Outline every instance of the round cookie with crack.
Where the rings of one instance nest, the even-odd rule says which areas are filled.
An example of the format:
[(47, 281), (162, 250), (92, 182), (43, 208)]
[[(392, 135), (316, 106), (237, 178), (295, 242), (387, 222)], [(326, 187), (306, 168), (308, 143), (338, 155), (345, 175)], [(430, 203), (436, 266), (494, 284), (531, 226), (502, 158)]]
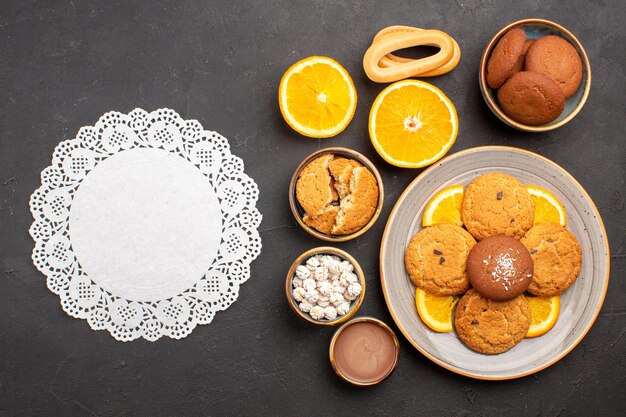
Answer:
[(487, 237), (502, 234), (514, 237), (519, 240), (532, 226), (534, 218), (534, 204), (526, 188), (515, 178), (509, 175), (498, 173), (489, 173), (480, 176), (473, 180), (465, 189), (461, 207), (461, 215), (464, 225), (474, 238), (481, 240)]
[(580, 245), (575, 235), (562, 226), (550, 223), (536, 225), (528, 231), (521, 241), (529, 251), (534, 263), (534, 274), (527, 291), (538, 296), (554, 296), (560, 294), (572, 285), (580, 273), (582, 262), (582, 253)]
[(516, 28), (509, 31), (498, 41), (491, 54), (487, 63), (487, 82), (489, 86), (494, 89), (498, 88), (510, 77), (517, 72), (522, 70), (524, 61), (522, 60), (526, 38), (524, 30)]
[(350, 181), (354, 168), (363, 167), (358, 161), (351, 159), (341, 157), (337, 157), (331, 161), (328, 167), (330, 173), (333, 178), (333, 186), (338, 194), (338, 198), (345, 198), (350, 192)]
[[(335, 219), (335, 224), (331, 230), (332, 234), (348, 234), (356, 232), (366, 226), (374, 214), (378, 205), (379, 193), (377, 181), (374, 175), (365, 166), (353, 167), (347, 184), (342, 187), (343, 183), (337, 176), (335, 184), (339, 192), (340, 198), (339, 210)], [(344, 197), (340, 196), (344, 193)]]
[(471, 349), (477, 352), (487, 354), (498, 354), (509, 350), (519, 343), (527, 334), (531, 321), (531, 314), (528, 302), (525, 297), (521, 295), (509, 301), (494, 301), (481, 296), (475, 289), (470, 289), (457, 304), (454, 321), (456, 331), (463, 343)]
[(296, 184), (296, 198), (306, 213), (310, 216), (316, 217), (322, 215), (325, 211), (328, 205), (331, 204), (334, 198), (331, 186), (331, 176), (328, 169), (329, 165), (335, 156), (331, 154), (325, 154), (315, 159), (306, 165), (302, 170)]
[(306, 214), (302, 217), (305, 224), (317, 230), (322, 233), (327, 234), (331, 234), (333, 228), (335, 224), (335, 220), (339, 211), (339, 207), (334, 205), (330, 205), (326, 207), (323, 213), (317, 216), (310, 216)]
[(411, 281), (418, 287), (431, 294), (443, 296), (463, 294), (469, 288), (470, 284), (466, 270), (466, 263), (468, 254), (477, 241), (463, 228), (452, 224), (438, 224), (423, 229), (413, 237), (405, 253), (405, 265)]

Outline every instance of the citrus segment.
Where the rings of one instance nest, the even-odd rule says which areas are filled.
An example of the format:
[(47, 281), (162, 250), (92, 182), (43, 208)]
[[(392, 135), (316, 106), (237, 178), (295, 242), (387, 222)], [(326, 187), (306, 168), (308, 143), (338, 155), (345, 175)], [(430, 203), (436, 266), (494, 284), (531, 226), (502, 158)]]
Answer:
[(297, 62), (286, 71), (281, 80), (279, 87), (279, 104), (281, 112), (286, 122), (300, 134), (311, 137), (320, 138), (335, 136), (345, 129), (353, 117), (357, 102), (357, 94), (352, 80), (347, 71), (336, 61), (328, 57), (312, 56)]
[(555, 223), (565, 227), (567, 223), (566, 211), (563, 206), (557, 198), (551, 193), (549, 191), (539, 187), (528, 185), (526, 187), (532, 198), (535, 208), (534, 225), (544, 223)]
[(424, 211), (422, 222), (422, 226), (426, 227), (437, 224), (448, 223), (454, 224), (459, 226), (463, 226), (460, 211), (463, 195), (463, 185), (455, 185), (446, 188), (435, 194), (427, 204)]
[(548, 332), (556, 323), (558, 319), (560, 308), (560, 296), (544, 297), (525, 296), (528, 301), (531, 313), (531, 324), (526, 337), (531, 338), (540, 336)]
[(370, 139), (381, 157), (391, 164), (401, 167), (414, 168), (424, 167), (443, 157), (455, 141), (458, 133), (458, 120), (456, 110), (449, 98), (440, 90), (431, 84), (417, 80), (404, 80), (393, 84), (383, 90), (375, 100), (370, 111), (369, 124)]
[(416, 292), (416, 305), (417, 311), (421, 319), (428, 327), (437, 332), (450, 332), (453, 330), (452, 315), (454, 309), (460, 297), (456, 296), (438, 296), (432, 295), (417, 287)]

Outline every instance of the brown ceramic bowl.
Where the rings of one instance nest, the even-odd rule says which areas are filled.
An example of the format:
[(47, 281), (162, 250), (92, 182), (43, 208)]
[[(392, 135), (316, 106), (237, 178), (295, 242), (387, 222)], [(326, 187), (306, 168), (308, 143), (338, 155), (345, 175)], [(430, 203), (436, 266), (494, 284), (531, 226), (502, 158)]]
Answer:
[[(330, 362), (336, 374), (347, 382), (357, 386), (370, 386), (379, 384), (389, 376), (396, 368), (399, 362), (400, 348), (399, 341), (393, 330), (386, 324), (380, 320), (372, 317), (358, 317), (343, 324), (340, 328), (336, 330), (331, 340), (329, 351)], [(368, 322), (376, 324), (382, 327), (391, 335), (395, 345), (395, 356), (393, 365), (387, 373), (377, 380), (365, 382), (355, 380), (343, 373), (336, 363), (335, 358), (335, 345), (338, 337), (345, 328), (358, 322)]]
[[(531, 132), (546, 132), (561, 127), (573, 119), (583, 107), (589, 94), (591, 86), (591, 71), (590, 62), (584, 48), (578, 39), (566, 28), (554, 22), (544, 19), (530, 18), (516, 21), (506, 26), (496, 33), (489, 42), (482, 55), (479, 68), (479, 83), (481, 92), (485, 101), (492, 112), (502, 121), (508, 125), (519, 130)], [(573, 45), (581, 57), (583, 65), (583, 78), (578, 90), (573, 96), (566, 100), (565, 107), (561, 115), (551, 122), (543, 125), (533, 126), (520, 123), (512, 119), (503, 112), (497, 100), (497, 90), (489, 88), (486, 81), (487, 63), (492, 51), (497, 43), (512, 28), (522, 28), (526, 33), (527, 39), (536, 39), (548, 35), (555, 35), (563, 38)]]
[[(340, 147), (332, 147), (319, 150), (308, 156), (299, 164), (292, 177), (289, 188), (289, 201), (292, 213), (298, 223), (306, 232), (319, 239), (331, 242), (341, 242), (353, 239), (363, 234), (373, 226), (379, 216), (382, 209), (384, 198), (384, 192), (382, 179), (379, 172), (372, 162), (363, 155), (353, 150)], [(328, 235), (320, 232), (304, 223), (303, 218), (305, 213), (296, 198), (296, 184), (302, 170), (306, 165), (319, 156), (329, 153), (358, 161), (370, 170), (376, 179), (379, 191), (378, 205), (370, 221), (362, 228), (351, 234), (339, 235)]]
[[(318, 247), (309, 250), (298, 256), (291, 266), (287, 274), (285, 289), (288, 302), (293, 311), (300, 317), (310, 323), (325, 326), (333, 326), (345, 322), (357, 312), (363, 301), (366, 289), (366, 283), (364, 274), (358, 262), (349, 254), (341, 249), (330, 247)], [(304, 264), (306, 260), (316, 255), (333, 255), (349, 262), (354, 266), (354, 272), (357, 276), (362, 289), (361, 293), (356, 299), (352, 301), (348, 313), (333, 320), (321, 319), (323, 320), (316, 320), (306, 313), (302, 312), (292, 294), (293, 288), (292, 282), (297, 266)]]

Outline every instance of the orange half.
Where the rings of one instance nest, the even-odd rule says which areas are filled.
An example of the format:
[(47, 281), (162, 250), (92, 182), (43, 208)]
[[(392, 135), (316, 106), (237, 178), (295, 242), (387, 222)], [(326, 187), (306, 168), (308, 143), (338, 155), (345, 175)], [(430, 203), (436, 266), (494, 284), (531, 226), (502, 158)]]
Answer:
[(315, 138), (325, 138), (335, 136), (344, 130), (350, 122), (355, 112), (357, 101), (356, 89), (348, 72), (336, 61), (328, 57), (318, 56), (312, 56), (297, 62), (286, 71), (281, 80), (278, 95), (280, 111), (288, 125), (302, 135)]
[(382, 158), (393, 165), (408, 168), (419, 168), (433, 163), (445, 155), (455, 141), (458, 133), (458, 119), (455, 107), (447, 96), (435, 86), (419, 80), (405, 80), (394, 83), (383, 90), (375, 100), (370, 111), (369, 124), (369, 134), (373, 145)]

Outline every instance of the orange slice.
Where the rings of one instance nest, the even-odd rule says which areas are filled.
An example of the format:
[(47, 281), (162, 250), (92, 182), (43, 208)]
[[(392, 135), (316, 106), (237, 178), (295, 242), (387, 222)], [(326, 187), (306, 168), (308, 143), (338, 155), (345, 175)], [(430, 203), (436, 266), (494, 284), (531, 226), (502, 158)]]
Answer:
[(351, 120), (355, 112), (357, 101), (357, 93), (350, 75), (340, 64), (331, 58), (319, 56), (311, 56), (295, 63), (286, 71), (280, 82), (278, 95), (280, 110), (286, 122), (296, 131), (305, 136), (317, 138), (325, 138), (335, 136), (344, 130)]
[(432, 295), (417, 287), (416, 292), (416, 305), (417, 311), (421, 319), (428, 327), (437, 332), (450, 332), (453, 330), (452, 315), (454, 308), (460, 297), (454, 296), (438, 296)]
[(560, 308), (560, 296), (544, 297), (525, 296), (529, 303), (531, 314), (531, 324), (528, 332), (526, 336), (528, 338), (532, 338), (540, 336), (546, 333), (554, 327), (558, 319)]
[(459, 226), (463, 226), (460, 211), (464, 189), (462, 185), (455, 185), (446, 188), (435, 194), (427, 204), (424, 211), (422, 222), (422, 226), (426, 227), (436, 224), (448, 223), (455, 224)]
[(444, 156), (456, 140), (458, 129), (458, 120), (456, 110), (449, 98), (440, 90), (431, 84), (417, 80), (404, 80), (393, 84), (384, 89), (373, 102), (369, 118), (369, 132), (372, 143), (379, 154), (390, 164), (407, 168), (418, 168), (431, 164)]
[(558, 199), (551, 193), (549, 191), (542, 188), (530, 185), (527, 185), (526, 188), (530, 194), (535, 206), (534, 225), (542, 223), (555, 223), (565, 227), (567, 223), (567, 217), (565, 209)]

